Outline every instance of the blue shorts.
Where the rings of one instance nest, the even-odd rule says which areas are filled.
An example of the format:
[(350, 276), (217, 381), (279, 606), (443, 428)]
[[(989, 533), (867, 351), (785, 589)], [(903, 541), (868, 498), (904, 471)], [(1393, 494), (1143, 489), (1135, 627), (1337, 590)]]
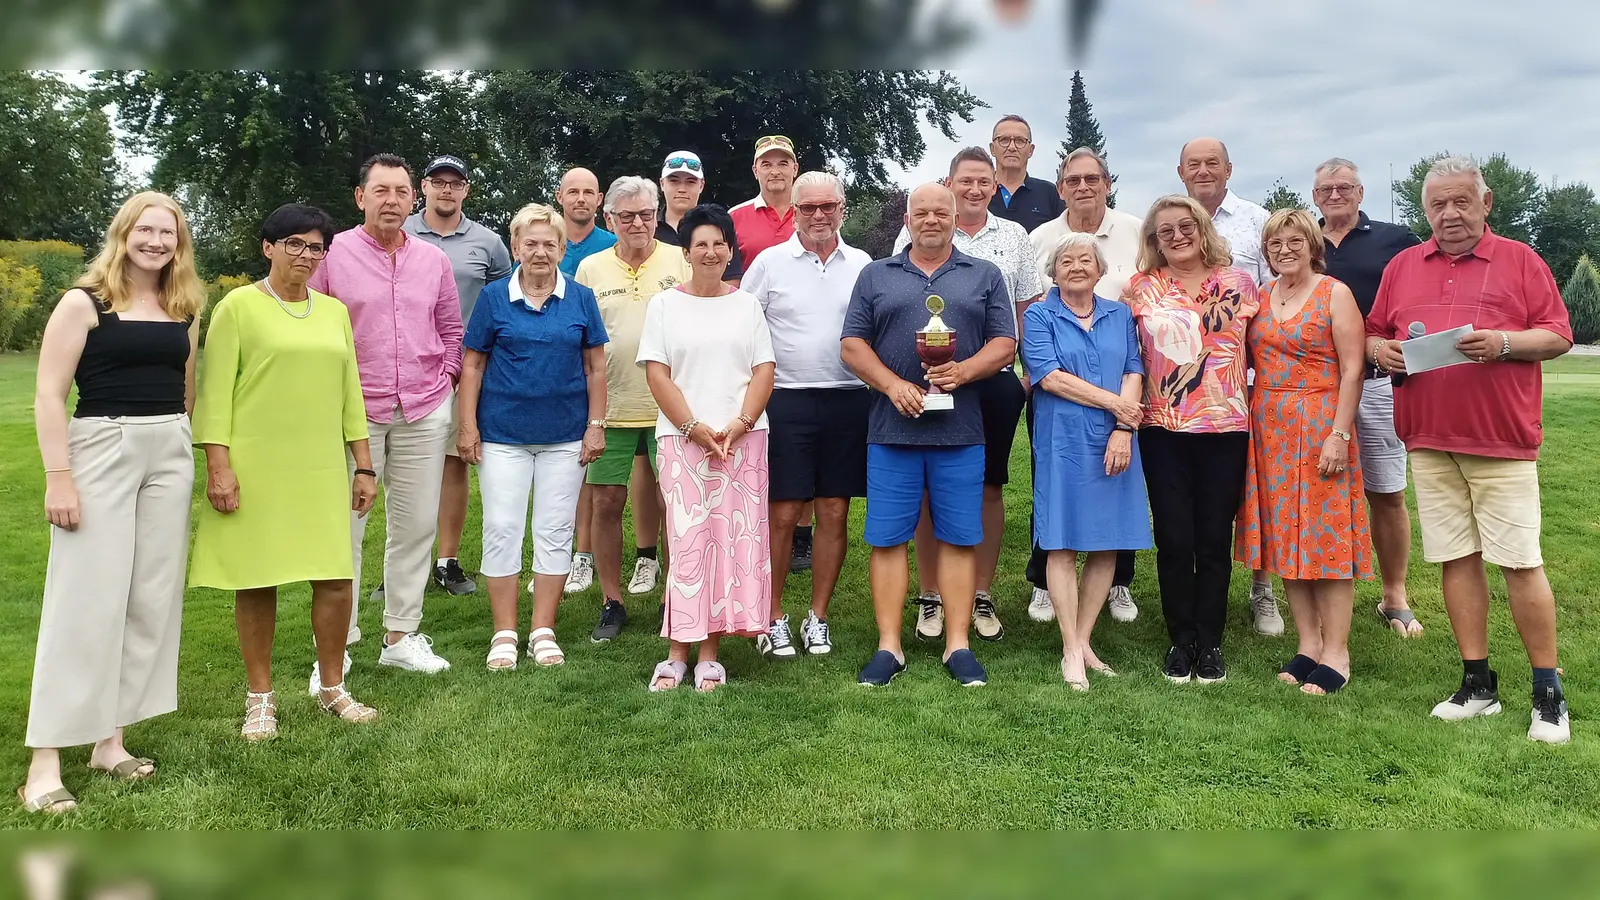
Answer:
[(981, 514), (985, 467), (985, 447), (979, 444), (955, 447), (872, 444), (867, 447), (867, 506), (864, 539), (872, 547), (895, 547), (911, 541), (920, 518), (923, 496), (927, 494), (935, 536), (941, 542), (956, 546), (976, 546), (983, 541)]

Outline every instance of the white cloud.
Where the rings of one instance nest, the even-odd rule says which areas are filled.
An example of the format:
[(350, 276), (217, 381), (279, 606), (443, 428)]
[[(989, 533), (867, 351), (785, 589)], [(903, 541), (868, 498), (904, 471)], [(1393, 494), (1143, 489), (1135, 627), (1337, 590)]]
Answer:
[[(1399, 177), (1420, 157), (1444, 149), (1484, 156), (1498, 151), (1547, 180), (1585, 181), (1600, 190), (1600, 5), (1579, 0), (1509, 3), (1479, 0), (1104, 0), (1083, 70), (1088, 94), (1104, 134), (1122, 208), (1139, 213), (1158, 195), (1183, 190), (1174, 172), (1180, 145), (1198, 135), (1212, 135), (1227, 142), (1234, 163), (1233, 190), (1259, 203), (1279, 176), (1308, 199), (1314, 165), (1337, 154), (1362, 165), (1370, 213), (1389, 217), (1389, 165)], [(1014, 27), (987, 22), (974, 43), (947, 66), (972, 92), (991, 105), (951, 143), (929, 128), (927, 157), (903, 176), (907, 185), (941, 176), (953, 151), (965, 144), (987, 145), (991, 124), (1001, 113), (1016, 112), (1032, 122), (1037, 147), (1032, 174), (1051, 178), (1063, 138), (1072, 65), (1066, 61), (1064, 5), (1035, 2), (1028, 20)]]

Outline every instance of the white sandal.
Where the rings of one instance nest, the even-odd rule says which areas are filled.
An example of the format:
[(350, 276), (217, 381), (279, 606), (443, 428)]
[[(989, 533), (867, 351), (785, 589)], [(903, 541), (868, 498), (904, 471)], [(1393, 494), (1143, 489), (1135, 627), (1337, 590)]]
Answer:
[[(319, 705), (325, 711), (349, 723), (364, 724), (377, 721), (381, 715), (378, 710), (354, 700), (341, 680), (339, 684), (322, 688), (322, 694), (319, 698)], [(330, 690), (333, 694), (331, 700), (325, 696)]]
[[(486, 659), (487, 668), (491, 671), (508, 671), (516, 669), (518, 664), (518, 656), (517, 651), (518, 635), (515, 630), (500, 630), (493, 634), (491, 640), (491, 646)], [(495, 643), (509, 637), (509, 642)]]
[[(678, 688), (689, 670), (685, 662), (670, 660), (664, 660), (656, 665), (648, 684), (648, 691), (653, 692), (661, 692), (668, 691)], [(658, 680), (669, 679), (671, 683), (666, 686), (658, 686)]]
[(549, 667), (564, 664), (564, 653), (554, 639), (554, 632), (552, 628), (546, 627), (540, 627), (531, 632), (528, 639), (527, 655), (535, 660), (536, 664), (542, 667)]
[(278, 732), (276, 712), (275, 695), (274, 691), (260, 692), (247, 692), (246, 714), (240, 734), (243, 739), (254, 742), (266, 740), (276, 737)]

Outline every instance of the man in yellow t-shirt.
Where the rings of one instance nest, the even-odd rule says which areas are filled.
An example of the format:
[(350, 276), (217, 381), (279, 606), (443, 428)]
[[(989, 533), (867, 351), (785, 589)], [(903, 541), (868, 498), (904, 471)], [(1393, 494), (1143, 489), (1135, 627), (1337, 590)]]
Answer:
[[(656, 455), (654, 431), (658, 410), (641, 367), (635, 361), (649, 300), (658, 293), (688, 280), (691, 272), (682, 250), (655, 240), (658, 194), (656, 183), (637, 176), (623, 176), (614, 181), (605, 195), (604, 210), (609, 228), (618, 236), (617, 245), (586, 258), (577, 269), (574, 280), (594, 291), (607, 332), (607, 391), (606, 446), (602, 455), (589, 465), (586, 478), (592, 499), (591, 543), (604, 601), (600, 621), (590, 638), (596, 643), (613, 640), (627, 620), (621, 589), (622, 519), (634, 458), (642, 447), (653, 466)], [(659, 494), (653, 483), (646, 494), (657, 507), (641, 517), (642, 498), (636, 498), (635, 520), (660, 522)], [(638, 543), (653, 542), (654, 535), (639, 534)], [(646, 567), (655, 569), (654, 559)]]

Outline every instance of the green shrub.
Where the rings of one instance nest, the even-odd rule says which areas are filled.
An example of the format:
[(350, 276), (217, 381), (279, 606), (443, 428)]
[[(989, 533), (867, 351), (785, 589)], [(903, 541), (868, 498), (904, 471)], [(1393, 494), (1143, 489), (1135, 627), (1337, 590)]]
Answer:
[(85, 264), (83, 248), (61, 241), (0, 241), (0, 259), (7, 259), (18, 265), (34, 269), (40, 277), (33, 300), (11, 324), (8, 335), (0, 343), (0, 350), (21, 350), (36, 347), (41, 337), (46, 323), (57, 302), (84, 270)]
[(212, 281), (205, 282), (207, 297), (205, 309), (201, 318), (200, 342), (203, 347), (208, 330), (211, 314), (218, 302), (229, 293), (238, 288), (252, 283), (255, 279), (244, 275), (222, 275)]
[(1575, 342), (1582, 344), (1600, 343), (1600, 273), (1587, 255), (1580, 258), (1562, 293), (1569, 315)]
[(42, 278), (37, 269), (0, 256), (0, 350), (8, 347), (18, 324), (36, 302)]

